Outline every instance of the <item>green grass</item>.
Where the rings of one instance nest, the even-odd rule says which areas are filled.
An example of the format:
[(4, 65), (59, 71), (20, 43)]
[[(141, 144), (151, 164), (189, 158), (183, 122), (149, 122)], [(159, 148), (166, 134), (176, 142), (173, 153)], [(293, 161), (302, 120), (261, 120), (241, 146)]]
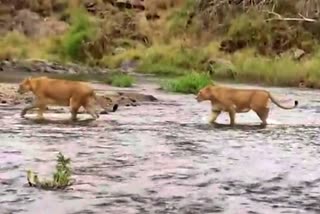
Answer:
[(146, 73), (150, 73), (158, 75), (180, 75), (188, 73), (188, 71), (193, 70), (202, 70), (202, 63), (207, 57), (206, 52), (198, 48), (187, 48), (181, 43), (177, 42), (169, 45), (155, 45), (145, 50), (144, 51), (144, 55), (142, 55), (141, 62), (138, 68), (138, 72)]
[(212, 83), (212, 82), (211, 78), (207, 75), (199, 73), (193, 72), (189, 73), (182, 76), (169, 80), (164, 81), (162, 84), (162, 88), (167, 91), (180, 93), (191, 94), (195, 94), (202, 88)]
[(111, 77), (111, 85), (118, 87), (132, 87), (132, 86), (134, 83), (134, 78), (128, 75), (124, 74), (117, 74)]
[(242, 82), (249, 82), (260, 83), (268, 85), (285, 86), (297, 86), (300, 80), (306, 77), (305, 69), (303, 63), (295, 61), (291, 58), (287, 56), (284, 56), (280, 58), (271, 58), (259, 56), (253, 56), (247, 52), (240, 52), (232, 56), (232, 61), (235, 68), (236, 75), (235, 80)]
[(54, 77), (59, 79), (63, 79), (75, 81), (97, 81), (101, 83), (109, 84), (118, 87), (130, 87), (134, 84), (135, 80), (133, 77), (126, 74), (119, 74), (118, 71), (113, 71), (107, 74), (91, 74), (85, 73), (87, 74), (82, 73), (76, 74), (69, 74), (51, 75)]

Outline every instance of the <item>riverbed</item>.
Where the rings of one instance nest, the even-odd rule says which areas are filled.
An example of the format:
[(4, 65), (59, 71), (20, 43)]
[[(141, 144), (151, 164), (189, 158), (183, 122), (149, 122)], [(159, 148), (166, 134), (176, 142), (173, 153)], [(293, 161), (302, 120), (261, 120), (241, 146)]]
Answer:
[[(295, 98), (299, 100), (299, 107), (293, 110), (284, 110), (272, 105), (267, 128), (259, 127), (259, 118), (252, 112), (236, 115), (237, 126), (233, 128), (226, 126), (214, 126), (208, 125), (210, 106), (207, 102), (197, 103), (192, 95), (169, 94), (157, 90), (157, 85), (139, 84), (134, 90), (154, 95), (160, 101), (152, 103), (147, 103), (134, 107), (124, 107), (115, 112), (100, 117), (97, 121), (81, 121), (73, 124), (68, 121), (69, 114), (44, 114), (50, 120), (40, 123), (33, 120), (20, 118), (21, 106), (12, 107), (0, 106), (0, 185), (0, 205), (1, 213), (51, 213), (56, 214), (113, 213), (117, 214), (156, 213), (168, 214), (173, 213), (226, 213), (230, 214), (255, 213), (320, 213), (320, 207), (320, 119), (320, 104), (319, 91), (302, 89), (278, 88), (267, 88), (279, 99), (290, 99), (285, 103), (290, 106)], [(40, 177), (48, 177), (54, 169), (56, 157), (59, 151), (72, 160), (73, 177), (77, 180), (69, 191), (46, 191), (28, 187), (26, 179), (26, 170), (31, 169), (38, 172)], [(222, 114), (217, 122), (228, 125), (228, 114)], [(89, 116), (79, 115), (83, 119)]]

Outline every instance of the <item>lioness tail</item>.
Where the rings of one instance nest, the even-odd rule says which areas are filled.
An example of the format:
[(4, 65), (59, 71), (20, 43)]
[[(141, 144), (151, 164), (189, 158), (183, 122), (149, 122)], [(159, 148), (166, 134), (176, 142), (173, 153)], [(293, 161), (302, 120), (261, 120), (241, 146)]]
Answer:
[(283, 109), (291, 109), (295, 108), (298, 104), (298, 102), (296, 99), (294, 102), (294, 106), (290, 107), (285, 106), (281, 105), (269, 92), (269, 97), (273, 103), (277, 105), (279, 107)]

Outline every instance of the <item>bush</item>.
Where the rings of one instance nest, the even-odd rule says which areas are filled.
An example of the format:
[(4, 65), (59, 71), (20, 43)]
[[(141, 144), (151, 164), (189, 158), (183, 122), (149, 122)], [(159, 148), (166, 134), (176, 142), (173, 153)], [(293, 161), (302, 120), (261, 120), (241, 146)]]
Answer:
[(82, 61), (86, 59), (86, 55), (83, 44), (91, 39), (95, 32), (94, 24), (90, 21), (89, 15), (85, 11), (81, 9), (77, 9), (71, 13), (71, 26), (67, 33), (63, 37), (60, 45), (58, 45), (57, 50), (63, 60)]
[(269, 18), (260, 11), (253, 10), (247, 13), (243, 13), (236, 18), (232, 20), (228, 32), (228, 38), (232, 39), (223, 41), (228, 43), (228, 45), (224, 44), (224, 46), (228, 46), (227, 51), (229, 52), (233, 52), (245, 47), (255, 47), (261, 55), (273, 55), (283, 53), (297, 46), (307, 52), (312, 51), (312, 47), (315, 43), (312, 34), (304, 29), (301, 25), (283, 21), (279, 22), (274, 20), (267, 22), (266, 19)]
[(212, 81), (211, 78), (207, 75), (199, 73), (193, 72), (190, 73), (185, 75), (174, 79), (165, 81), (162, 85), (163, 89), (168, 91), (182, 93), (190, 93), (194, 94), (196, 93), (202, 88), (213, 82)]

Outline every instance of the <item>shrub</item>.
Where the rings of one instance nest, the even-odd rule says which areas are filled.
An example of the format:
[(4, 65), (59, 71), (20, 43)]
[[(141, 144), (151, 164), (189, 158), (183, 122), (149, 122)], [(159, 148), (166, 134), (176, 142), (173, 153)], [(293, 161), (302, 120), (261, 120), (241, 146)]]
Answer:
[(223, 42), (229, 42), (228, 46), (234, 46), (232, 47), (228, 47), (230, 53), (244, 47), (255, 47), (260, 54), (267, 55), (272, 55), (287, 52), (285, 51), (289, 50), (294, 47), (298, 47), (303, 49), (307, 52), (312, 51), (312, 47), (315, 42), (311, 33), (305, 30), (301, 25), (297, 24), (294, 25), (291, 23), (283, 21), (284, 22), (271, 21), (267, 22), (266, 19), (269, 18), (265, 15), (261, 14), (261, 11), (252, 10), (251, 12), (241, 14), (236, 18), (232, 20), (228, 32), (228, 37), (231, 39), (232, 43), (227, 40)]
[(71, 14), (71, 26), (65, 36), (63, 36), (61, 43), (58, 48), (57, 52), (60, 53), (61, 58), (64, 60), (83, 61), (86, 57), (83, 45), (93, 36), (95, 32), (95, 28), (93, 23), (90, 19), (88, 14), (82, 9), (76, 9)]
[(207, 75), (199, 73), (193, 72), (190, 73), (185, 75), (174, 79), (168, 80), (163, 83), (162, 84), (162, 88), (165, 90), (173, 92), (184, 93), (190, 93), (194, 94), (196, 93), (202, 88), (206, 86), (211, 83), (212, 83), (211, 78)]

